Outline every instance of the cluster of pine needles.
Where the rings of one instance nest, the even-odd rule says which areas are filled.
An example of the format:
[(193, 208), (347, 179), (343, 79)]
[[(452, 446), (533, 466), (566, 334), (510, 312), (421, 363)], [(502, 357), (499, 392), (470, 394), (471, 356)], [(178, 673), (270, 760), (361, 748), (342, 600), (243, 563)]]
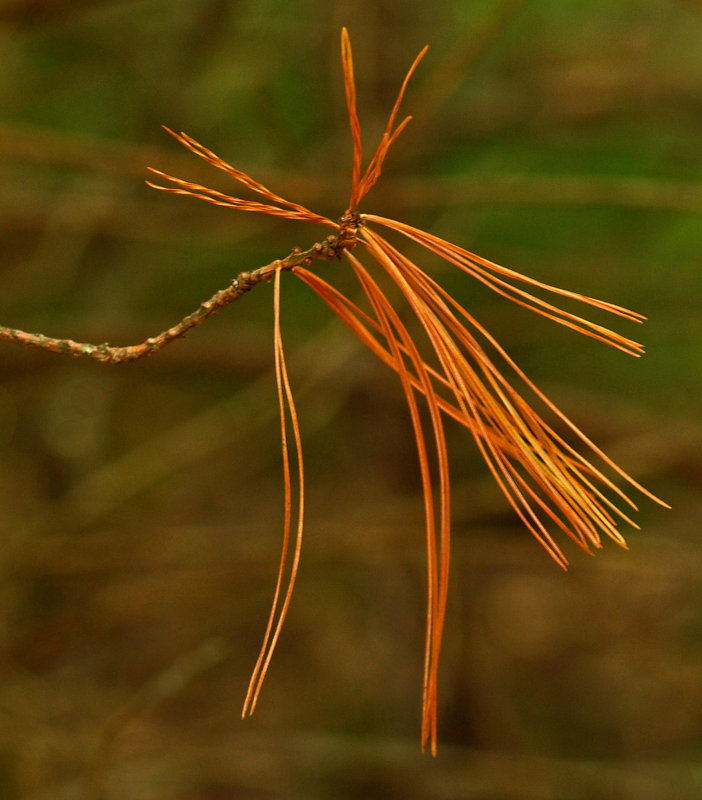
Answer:
[[(431, 234), (395, 220), (357, 211), (360, 203), (379, 178), (389, 148), (412, 119), (396, 120), (408, 82), (428, 48), (419, 53), (406, 75), (377, 148), (363, 171), (361, 131), (357, 110), (352, 55), (348, 32), (341, 30), (341, 57), (353, 148), (351, 191), (347, 209), (338, 223), (280, 197), (185, 134), (170, 133), (186, 147), (267, 201), (241, 199), (152, 170), (170, 185), (152, 185), (167, 192), (194, 196), (213, 204), (329, 226), (335, 230), (336, 251), (351, 268), (368, 302), (364, 309), (305, 265), (292, 267), (293, 274), (306, 283), (376, 356), (397, 373), (408, 407), (417, 448), (424, 502), (428, 580), (421, 730), (422, 746), (436, 750), (438, 666), (446, 614), (450, 557), (450, 476), (444, 423), (450, 417), (470, 432), (492, 475), (519, 518), (558, 564), (565, 568), (567, 560), (550, 531), (559, 529), (587, 552), (601, 547), (602, 534), (625, 547), (618, 525), (622, 521), (637, 528), (625, 509), (637, 509), (632, 499), (612, 479), (617, 476), (634, 489), (665, 506), (601, 451), (525, 374), (489, 332), (457, 300), (378, 231), (386, 228), (416, 243), (504, 297), (547, 318), (637, 357), (644, 351), (641, 345), (607, 328), (560, 308), (532, 291), (573, 299), (636, 323), (645, 320), (642, 315), (619, 306), (549, 285), (501, 266)], [(299, 564), (304, 512), (304, 475), (300, 428), (286, 368), (280, 328), (280, 268), (274, 274), (274, 352), (280, 411), (285, 497), (283, 548), (274, 599), (260, 654), (252, 675), (242, 714), (253, 712), (287, 612)], [(419, 344), (371, 272), (358, 256), (369, 258), (372, 268), (391, 280), (413, 312), (426, 339)], [(514, 375), (554, 418), (549, 425), (502, 373)], [(296, 454), (297, 478), (293, 482), (287, 435), (291, 432)], [(580, 443), (579, 450), (553, 427), (565, 428), (569, 441)], [(432, 351), (431, 363), (421, 354)]]

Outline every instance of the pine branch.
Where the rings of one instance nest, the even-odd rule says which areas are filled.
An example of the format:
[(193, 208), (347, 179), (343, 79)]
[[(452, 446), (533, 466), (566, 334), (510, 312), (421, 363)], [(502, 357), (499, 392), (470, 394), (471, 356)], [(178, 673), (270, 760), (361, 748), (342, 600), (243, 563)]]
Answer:
[(285, 259), (275, 261), (251, 271), (243, 271), (225, 288), (218, 291), (207, 300), (202, 302), (197, 309), (166, 330), (138, 344), (126, 346), (113, 346), (107, 343), (97, 344), (77, 342), (73, 340), (50, 337), (40, 333), (33, 333), (0, 325), (0, 340), (78, 358), (87, 358), (110, 364), (119, 364), (138, 360), (162, 349), (175, 340), (184, 337), (189, 330), (197, 326), (245, 294), (258, 284), (272, 280), (276, 270), (290, 271), (297, 267), (308, 266), (315, 260), (321, 259), (330, 260), (337, 259), (344, 249), (351, 249), (355, 244), (355, 238), (349, 236), (349, 232), (342, 226), (339, 233), (328, 236), (322, 243), (316, 243), (305, 252), (296, 247)]

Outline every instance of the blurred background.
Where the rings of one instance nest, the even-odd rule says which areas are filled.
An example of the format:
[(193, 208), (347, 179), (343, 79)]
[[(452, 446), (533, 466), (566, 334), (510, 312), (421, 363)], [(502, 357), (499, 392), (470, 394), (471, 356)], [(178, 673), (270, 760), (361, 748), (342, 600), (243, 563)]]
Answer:
[[(441, 672), (438, 757), (421, 756), (419, 738), (425, 583), (423, 515), (412, 430), (398, 380), (351, 336), (307, 288), (288, 274), (283, 279), (283, 332), (304, 440), (308, 493), (302, 564), (289, 616), (255, 715), (243, 723), (239, 714), (272, 599), (282, 528), (282, 478), (272, 353), (272, 290), (263, 285), (178, 343), (142, 362), (114, 368), (0, 344), (0, 796), (5, 800), (225, 800), (232, 798), (480, 798), (485, 800), (690, 799), (702, 796), (702, 415), (700, 296), (702, 289), (702, 4), (697, 0), (491, 0), (412, 2), (405, 0), (72, 0), (0, 0), (0, 321), (5, 325), (91, 342), (136, 343), (174, 323), (238, 274), (317, 241), (324, 229), (232, 211), (156, 192), (143, 185), (149, 165), (235, 194), (235, 186), (168, 137), (161, 124), (187, 132), (279, 193), (334, 218), (346, 209), (351, 158), (339, 57), (339, 28), (348, 25), (354, 49), (361, 121), (368, 151), (379, 136), (405, 70), (424, 43), (431, 44), (402, 108), (414, 116), (361, 209), (410, 222), (528, 275), (639, 310), (651, 318), (644, 327), (597, 318), (647, 345), (646, 358), (634, 359), (520, 310), (427, 256), (420, 262), (464, 303), (564, 410), (620, 464), (674, 507), (668, 512), (643, 499), (628, 553), (609, 543), (595, 559), (564, 543), (572, 568), (562, 573), (515, 519), (465, 433), (449, 426), (454, 502), (452, 582)], [(317, 265), (342, 286), (350, 286), (337, 264)]]

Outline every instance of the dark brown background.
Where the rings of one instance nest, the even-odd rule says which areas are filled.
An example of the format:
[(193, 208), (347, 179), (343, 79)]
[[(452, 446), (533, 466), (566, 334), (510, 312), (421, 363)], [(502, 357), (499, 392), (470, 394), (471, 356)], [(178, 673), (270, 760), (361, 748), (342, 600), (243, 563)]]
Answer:
[(265, 285), (152, 360), (116, 369), (0, 346), (0, 796), (7, 800), (228, 800), (232, 798), (480, 798), (486, 800), (691, 799), (702, 794), (701, 409), (702, 5), (690, 0), (495, 2), (145, 0), (141, 2), (0, 2), (0, 320), (7, 325), (95, 342), (134, 343), (175, 322), (238, 273), (315, 242), (321, 230), (154, 193), (143, 184), (148, 164), (231, 191), (232, 186), (161, 132), (161, 123), (187, 132), (282, 194), (333, 217), (344, 210), (351, 164), (338, 50), (339, 27), (349, 26), (355, 53), (361, 119), (369, 150), (406, 69), (421, 45), (432, 45), (405, 100), (414, 118), (362, 209), (406, 220), (530, 275), (641, 310), (651, 318), (643, 329), (614, 321), (619, 330), (647, 342), (646, 358), (633, 359), (526, 314), (429, 258), (421, 262), (466, 304), (540, 384), (619, 462), (674, 506), (668, 513), (644, 501), (628, 554), (609, 544), (595, 560), (566, 545), (571, 571), (563, 574), (514, 519), (464, 433), (450, 429), (455, 508), (453, 570), (441, 683), (438, 758), (419, 754), (419, 720), (425, 572), (421, 499), (411, 429), (396, 377), (365, 352), (302, 284), (284, 277), (283, 328), (304, 439), (308, 482), (307, 523), (302, 566), (290, 614), (255, 716), (243, 723), (238, 716), (272, 596), (282, 522), (282, 486), (272, 361), (271, 289)]

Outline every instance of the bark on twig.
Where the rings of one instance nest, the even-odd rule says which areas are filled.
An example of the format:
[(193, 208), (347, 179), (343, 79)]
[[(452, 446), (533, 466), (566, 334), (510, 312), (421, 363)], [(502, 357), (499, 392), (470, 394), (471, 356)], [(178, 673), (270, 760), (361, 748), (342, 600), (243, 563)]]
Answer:
[(243, 271), (226, 287), (218, 291), (207, 300), (202, 302), (197, 309), (166, 330), (138, 344), (126, 346), (114, 346), (107, 343), (97, 344), (77, 342), (71, 339), (54, 338), (38, 333), (33, 333), (0, 325), (0, 340), (78, 358), (87, 358), (110, 364), (127, 363), (150, 355), (177, 339), (184, 337), (189, 330), (199, 325), (206, 319), (241, 297), (256, 285), (270, 280), (278, 269), (288, 271), (300, 266), (308, 266), (316, 259), (332, 260), (338, 258), (343, 249), (351, 249), (355, 244), (355, 240), (343, 226), (337, 235), (333, 234), (305, 251), (295, 248), (285, 259), (277, 260), (251, 271)]

